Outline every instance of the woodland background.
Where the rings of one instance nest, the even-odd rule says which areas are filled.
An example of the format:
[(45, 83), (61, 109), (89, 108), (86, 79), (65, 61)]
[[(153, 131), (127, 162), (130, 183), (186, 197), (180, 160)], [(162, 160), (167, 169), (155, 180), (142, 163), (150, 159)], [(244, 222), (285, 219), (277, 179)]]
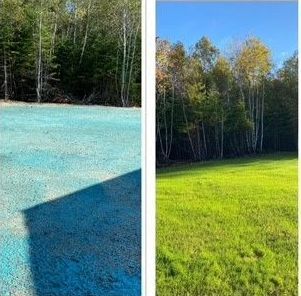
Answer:
[(140, 25), (141, 21), (140, 0), (48, 0), (0, 0), (0, 99), (45, 102), (110, 105), (119, 106), (140, 106), (141, 100), (141, 34)]
[(298, 56), (297, 52), (283, 63), (282, 67), (277, 69), (272, 62), (272, 53), (263, 41), (255, 37), (249, 37), (244, 40), (231, 44), (227, 54), (223, 54), (207, 37), (202, 37), (188, 53), (182, 43), (173, 44), (166, 40), (157, 39), (156, 78), (157, 82), (156, 95), (157, 114), (156, 128), (157, 165), (175, 162), (182, 162), (201, 161), (209, 159), (221, 159), (227, 157), (236, 157), (249, 154), (284, 151), (297, 151), (298, 139)]

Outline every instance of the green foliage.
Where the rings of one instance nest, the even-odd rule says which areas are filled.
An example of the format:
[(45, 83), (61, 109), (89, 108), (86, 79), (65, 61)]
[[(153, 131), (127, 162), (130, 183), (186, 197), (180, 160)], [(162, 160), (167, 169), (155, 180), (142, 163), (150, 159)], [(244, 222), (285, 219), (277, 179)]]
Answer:
[[(121, 99), (121, 89), (123, 86), (124, 94), (127, 98), (126, 105), (141, 105), (141, 61), (140, 10), (141, 2), (137, 0), (121, 1), (117, 3), (110, 1), (72, 0), (55, 0), (47, 1), (43, 0), (35, 1), (5, 0), (0, 2), (0, 86), (6, 79), (9, 90), (9, 100), (37, 101), (37, 87), (40, 82), (42, 101), (55, 102), (69, 102), (112, 105), (124, 105)], [(4, 98), (4, 89), (0, 87), (0, 99)], [(3, 68), (6, 63), (6, 74)]]
[(194, 57), (198, 58), (202, 64), (203, 69), (207, 72), (211, 70), (213, 67), (219, 54), (219, 51), (212, 43), (207, 37), (202, 37), (196, 44), (195, 46)]
[(259, 296), (274, 295), (297, 295), (297, 253), (298, 249), (297, 222), (297, 157), (293, 154), (272, 154), (258, 157), (248, 157), (238, 160), (212, 161), (205, 164), (185, 165), (159, 170), (157, 176), (157, 295), (171, 296), (178, 295), (230, 295), (255, 295)]
[(227, 121), (226, 127), (226, 131), (228, 134), (235, 133), (242, 133), (247, 131), (251, 129), (252, 125), (252, 123), (248, 120), (246, 112), (244, 103), (241, 101), (237, 101), (234, 105), (229, 108), (226, 121)]
[(251, 84), (253, 86), (261, 82), (261, 79), (270, 73), (272, 65), (271, 60), (271, 55), (270, 51), (267, 47), (263, 42), (256, 38), (250, 38), (245, 41), (242, 46), (237, 56), (236, 61), (235, 67), (239, 77), (245, 83)]
[[(241, 46), (228, 57), (223, 56), (207, 37), (203, 37), (196, 44), (192, 52), (188, 54), (181, 43), (173, 44), (165, 40), (157, 39), (157, 99), (157, 163), (175, 161), (197, 161), (228, 156), (232, 157), (253, 153), (259, 153), (267, 151), (293, 151), (297, 149), (298, 103), (298, 79), (297, 70), (298, 58), (296, 54), (285, 62), (282, 68), (277, 72), (272, 73), (271, 53), (267, 46), (260, 40), (256, 38), (249, 38), (244, 41)], [(168, 156), (164, 151), (163, 147), (164, 138), (169, 150)]]

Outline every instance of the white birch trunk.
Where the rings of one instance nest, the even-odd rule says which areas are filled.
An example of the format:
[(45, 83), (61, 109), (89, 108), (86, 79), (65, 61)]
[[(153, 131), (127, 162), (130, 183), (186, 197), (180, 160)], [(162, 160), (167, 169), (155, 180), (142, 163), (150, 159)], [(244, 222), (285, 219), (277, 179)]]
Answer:
[(126, 98), (126, 99), (129, 103), (129, 98), (132, 75), (133, 66), (135, 55), (136, 50), (136, 46), (137, 36), (140, 28), (140, 24), (138, 24), (136, 30), (133, 42), (134, 42), (133, 46), (133, 50), (131, 60), (129, 73), (128, 84)]
[(122, 64), (121, 83), (121, 89), (120, 94), (123, 107), (127, 107), (127, 103), (125, 97), (125, 88), (126, 70), (126, 66), (127, 48), (127, 14), (126, 7), (124, 7), (123, 12), (123, 59)]
[(58, 16), (56, 12), (55, 18), (55, 22), (54, 26), (53, 33), (51, 41), (50, 59), (51, 61), (52, 54), (53, 56), (55, 46), (55, 42), (57, 30), (57, 22)]
[(172, 94), (172, 99), (171, 112), (171, 116), (170, 133), (169, 147), (168, 152), (168, 159), (170, 156), (172, 146), (173, 136), (173, 129), (174, 113), (174, 108), (175, 96), (175, 92), (174, 87), (173, 85)]
[(7, 60), (5, 46), (4, 47), (4, 99), (6, 102), (9, 98), (8, 89), (8, 81), (7, 64)]
[(87, 13), (87, 21), (86, 26), (84, 39), (82, 48), (80, 58), (79, 64), (83, 63), (82, 62), (83, 57), (85, 50), (87, 41), (89, 26), (90, 11), (92, 3), (92, 1), (90, 0), (89, 3)]
[(224, 115), (222, 111), (221, 129), (221, 143), (220, 154), (220, 158), (223, 159), (224, 147)]
[[(42, 102), (41, 101), (42, 82), (42, 77), (41, 73), (42, 69), (42, 12), (40, 12), (39, 23), (39, 41), (38, 58), (37, 77), (37, 89), (36, 87), (37, 99), (38, 103)], [(42, 2), (41, 5), (42, 7)]]
[(263, 147), (264, 131), (263, 132), (264, 124), (264, 99), (265, 95), (264, 84), (263, 87), (263, 95), (262, 100), (261, 115), (261, 132), (260, 147), (260, 152), (262, 152)]
[(196, 155), (193, 144), (192, 139), (190, 134), (188, 125), (188, 121), (185, 109), (184, 100), (182, 96), (181, 95), (182, 103), (183, 113), (186, 125), (187, 131), (187, 133), (191, 147), (193, 153), (194, 159), (196, 159)]

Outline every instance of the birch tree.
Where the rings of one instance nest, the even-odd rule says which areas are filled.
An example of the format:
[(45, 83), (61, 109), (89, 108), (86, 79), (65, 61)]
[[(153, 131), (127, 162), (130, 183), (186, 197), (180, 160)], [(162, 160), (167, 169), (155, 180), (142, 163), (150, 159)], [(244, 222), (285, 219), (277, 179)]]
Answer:
[(158, 160), (166, 162), (175, 161), (201, 161), (213, 158), (235, 157), (250, 153), (257, 153), (286, 150), (295, 151), (297, 147), (297, 101), (298, 94), (297, 55), (285, 62), (281, 70), (272, 72), (271, 52), (263, 42), (255, 38), (247, 38), (232, 56), (222, 56), (220, 52), (205, 36), (196, 45), (192, 52), (188, 52), (180, 43), (173, 44), (165, 40), (157, 39), (157, 94), (156, 98), (157, 108), (157, 146)]
[(170, 156), (172, 146), (173, 130), (174, 102), (175, 98), (174, 85), (172, 85), (172, 77), (170, 71), (170, 53), (172, 49), (170, 43), (158, 40), (157, 39), (156, 64), (156, 71), (157, 93), (156, 101), (157, 109), (156, 123), (157, 125), (157, 137), (160, 144), (161, 152), (165, 160), (168, 160)]
[(255, 152), (258, 148), (262, 151), (264, 132), (263, 126), (264, 122), (264, 109), (265, 89), (264, 82), (270, 72), (272, 67), (270, 50), (258, 39), (254, 38), (250, 38), (245, 41), (236, 59), (235, 64), (238, 82), (243, 97), (248, 110), (249, 119), (252, 123), (252, 127), (251, 132), (246, 135), (248, 147), (251, 151)]
[(196, 135), (197, 142), (196, 147), (196, 152), (198, 160), (206, 159), (208, 151), (207, 150), (207, 143), (205, 127), (204, 120), (205, 120), (203, 107), (205, 99), (206, 94), (204, 80), (204, 74), (202, 66), (199, 60), (194, 57), (189, 57), (186, 62), (185, 69), (185, 87), (187, 98), (187, 105), (189, 106), (191, 115), (190, 114), (192, 124), (188, 125), (186, 123), (186, 128), (189, 128), (192, 132), (195, 131)]
[(17, 0), (3, 0), (0, 3), (0, 46), (2, 53), (2, 63), (3, 75), (3, 83), (2, 88), (4, 92), (4, 100), (7, 101), (11, 97), (13, 92), (12, 69), (17, 52), (13, 49), (17, 41), (16, 36), (19, 30), (23, 20), (23, 13), (20, 7), (21, 2)]
[(220, 158), (222, 159), (224, 155), (224, 133), (225, 121), (227, 116), (227, 112), (230, 106), (230, 87), (233, 79), (231, 69), (230, 63), (228, 62), (226, 58), (222, 56), (218, 58), (213, 70), (213, 75), (215, 83), (220, 94), (220, 106), (221, 110), (220, 115)]
[(120, 6), (120, 16), (121, 21), (120, 26), (119, 40), (120, 48), (118, 54), (118, 58), (121, 56), (120, 96), (122, 104), (125, 107), (129, 105), (130, 101), (130, 90), (132, 83), (132, 76), (133, 68), (136, 52), (137, 42), (137, 38), (140, 31), (141, 14), (140, 7), (138, 1), (124, 0)]
[(53, 101), (58, 102), (75, 102), (118, 105), (125, 106), (140, 105), (141, 99), (141, 32), (140, 27), (141, 13), (140, 9), (141, 5), (139, 0), (110, 1), (86, 0), (30, 0), (26, 1), (18, 0), (0, 0), (0, 99), (35, 100), (39, 102)]

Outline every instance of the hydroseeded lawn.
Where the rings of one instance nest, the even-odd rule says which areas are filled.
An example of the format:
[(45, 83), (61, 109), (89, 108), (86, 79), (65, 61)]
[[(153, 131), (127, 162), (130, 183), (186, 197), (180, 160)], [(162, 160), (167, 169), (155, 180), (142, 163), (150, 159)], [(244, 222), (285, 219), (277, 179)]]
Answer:
[(247, 158), (181, 166), (157, 171), (157, 294), (161, 296), (175, 295), (244, 295), (297, 295), (297, 156), (292, 154), (277, 154), (253, 158)]
[(141, 236), (141, 209), (140, 205), (141, 179), (140, 175), (141, 159), (140, 146), (141, 130), (140, 109), (93, 106), (56, 105), (52, 104), (0, 104), (0, 296), (114, 296), (114, 295), (141, 296), (140, 264)]

